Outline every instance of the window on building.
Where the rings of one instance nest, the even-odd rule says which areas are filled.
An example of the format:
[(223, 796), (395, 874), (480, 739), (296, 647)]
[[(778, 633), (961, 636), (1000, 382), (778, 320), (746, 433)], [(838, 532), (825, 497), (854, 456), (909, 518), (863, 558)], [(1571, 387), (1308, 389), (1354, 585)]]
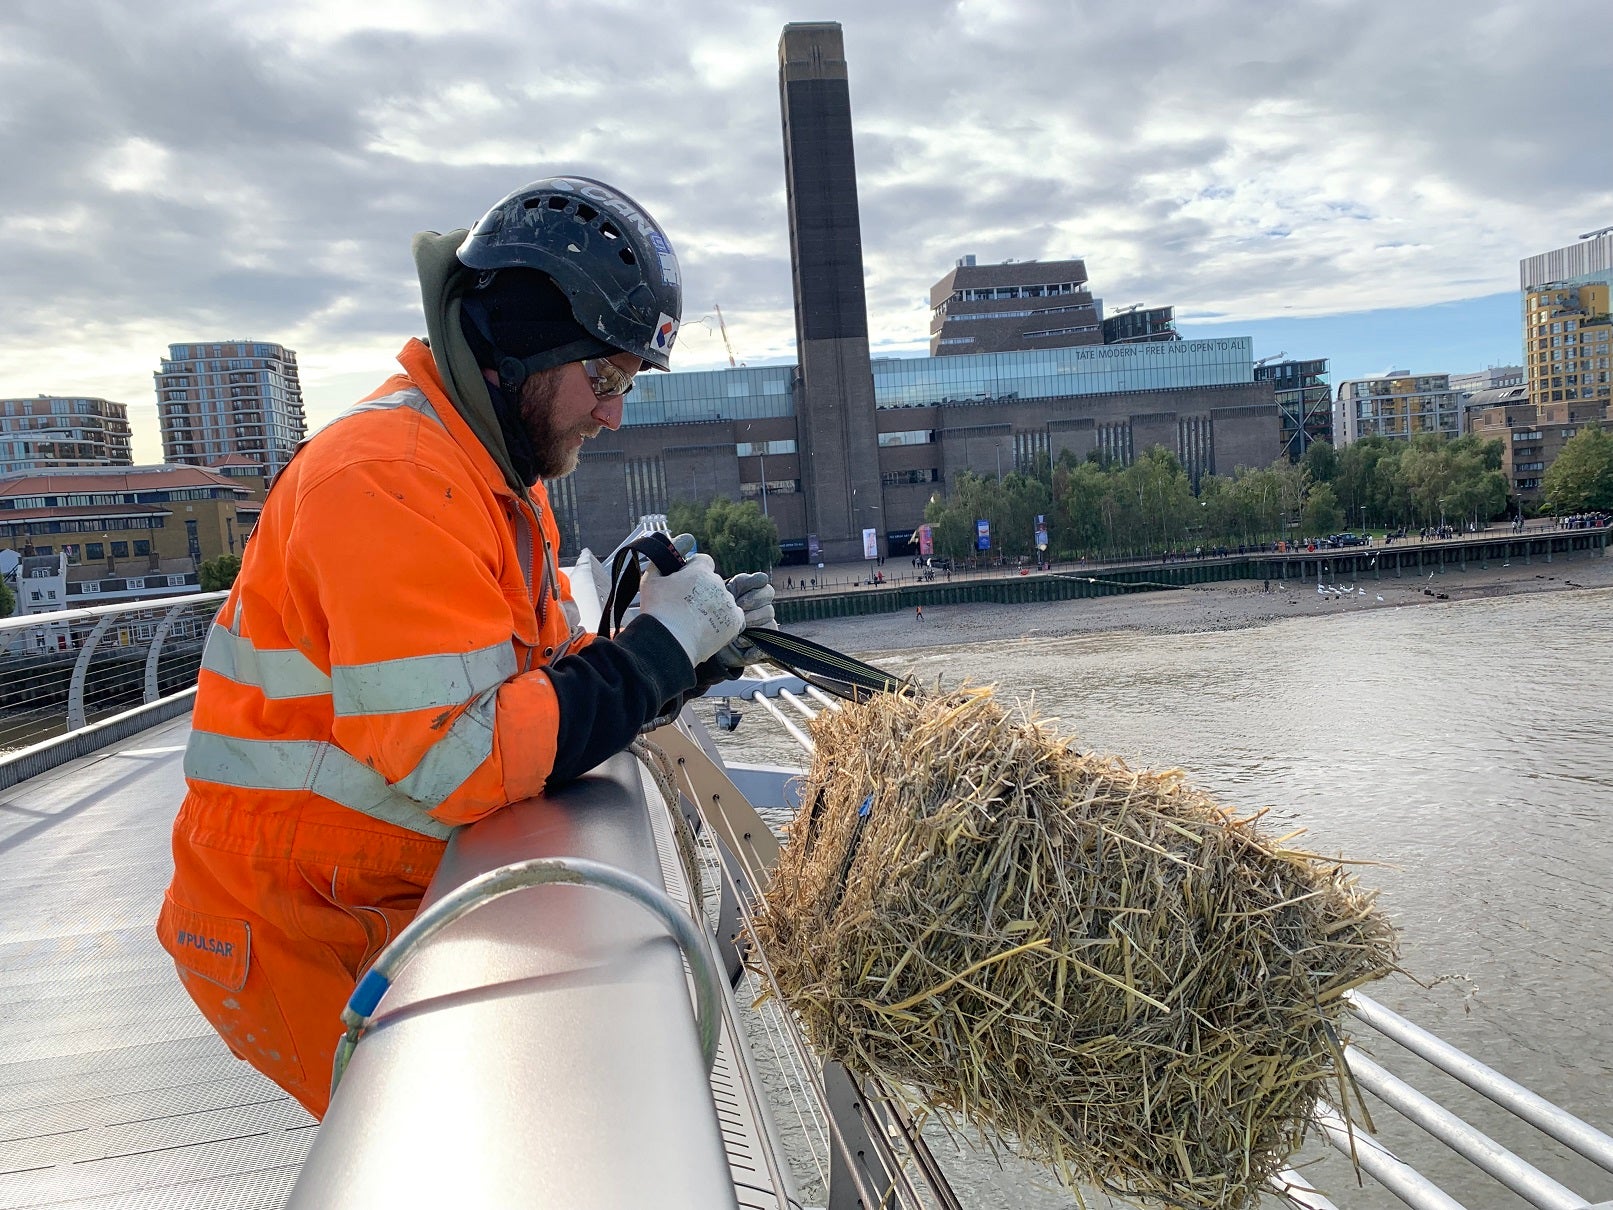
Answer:
[(105, 558), (104, 547), (102, 543), (86, 543), (85, 548), (85, 557), (94, 560), (99, 560)]
[(127, 558), (129, 555), (129, 545), (127, 541), (115, 541), (111, 543), (111, 550), (114, 558)]
[(763, 455), (784, 455), (797, 453), (797, 445), (795, 439), (779, 439), (762, 442), (736, 442), (736, 455), (740, 457)]

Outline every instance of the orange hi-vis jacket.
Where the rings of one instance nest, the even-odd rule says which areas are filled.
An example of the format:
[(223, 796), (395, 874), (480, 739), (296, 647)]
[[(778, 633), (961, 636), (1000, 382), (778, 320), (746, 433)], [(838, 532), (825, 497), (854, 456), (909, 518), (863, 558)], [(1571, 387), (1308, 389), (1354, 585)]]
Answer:
[[(325, 1108), (340, 1012), (359, 975), (414, 913), (453, 828), (543, 791), (565, 730), (551, 663), (590, 644), (554, 557), (559, 537), (541, 484), (523, 501), (443, 391), (429, 348), (413, 340), (398, 357), (405, 370), (303, 447), (274, 484), (233, 588), (205, 644), (185, 769), (189, 789), (174, 827), (175, 874), (157, 928), (193, 999), (232, 1048), (319, 1115)], [(694, 683), (687, 659), (660, 623), (642, 618), (639, 649), (601, 642), (590, 656), (624, 660), (648, 707), (628, 721), (627, 738), (663, 702)]]

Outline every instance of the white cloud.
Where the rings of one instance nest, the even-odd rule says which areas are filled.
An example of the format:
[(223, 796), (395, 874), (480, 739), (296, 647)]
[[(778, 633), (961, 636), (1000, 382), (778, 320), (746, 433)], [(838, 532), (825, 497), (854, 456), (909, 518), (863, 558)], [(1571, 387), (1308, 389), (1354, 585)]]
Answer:
[[(407, 242), (415, 230), (464, 227), (504, 191), (549, 172), (580, 172), (616, 182), (658, 216), (680, 250), (690, 322), (678, 352), (683, 368), (727, 364), (722, 339), (698, 318), (721, 303), (736, 356), (753, 364), (792, 357), (794, 339), (777, 80), (778, 33), (796, 14), (777, 1), (716, 0), (675, 13), (637, 0), (390, 0), (385, 6), (318, 0), (177, 0), (158, 8), (103, 2), (0, 8), (7, 87), (0, 99), (0, 248), (9, 287), (0, 303), (0, 394), (97, 393), (135, 405), (138, 456), (158, 457), (150, 377), (169, 342), (251, 335), (298, 349), (313, 423), (329, 419), (391, 369), (391, 353), (421, 326)], [(1518, 259), (1613, 220), (1613, 162), (1603, 153), (1609, 70), (1601, 40), (1575, 34), (1603, 26), (1600, 0), (1563, 0), (1547, 15), (1520, 0), (1294, 0), (1211, 0), (1142, 9), (1093, 0), (885, 0), (880, 5), (830, 2), (813, 16), (843, 23), (849, 59), (872, 343), (881, 352), (925, 347), (929, 285), (966, 252), (988, 259), (1085, 256), (1095, 289), (1113, 307), (1141, 301), (1228, 323), (1445, 301), (1511, 289)]]

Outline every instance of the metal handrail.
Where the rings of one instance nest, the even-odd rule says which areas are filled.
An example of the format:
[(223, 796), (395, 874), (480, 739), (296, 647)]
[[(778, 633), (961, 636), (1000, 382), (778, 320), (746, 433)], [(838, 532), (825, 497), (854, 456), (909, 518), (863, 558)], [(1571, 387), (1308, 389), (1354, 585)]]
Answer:
[[(113, 742), (137, 728), (143, 717), (147, 726), (183, 711), (194, 688), (207, 626), (227, 592), (211, 592), (155, 597), (98, 606), (40, 612), (0, 619), (0, 783), (9, 784), (87, 752), (89, 726), (112, 717), (122, 720), (117, 729), (98, 731), (98, 742)], [(26, 771), (15, 767), (26, 756)]]
[(1609, 1173), (1613, 1173), (1613, 1138), (1396, 1013), (1358, 990), (1346, 993), (1357, 1018), (1571, 1149)]
[[(620, 897), (549, 884), (498, 898), (428, 938), (400, 972), (351, 1059), (287, 1203), (292, 1210), (394, 1210), (401, 1205), (654, 1205), (675, 1210), (738, 1205), (679, 946), (661, 921)], [(530, 858), (582, 858), (614, 867), (665, 891), (651, 811), (662, 810), (644, 765), (624, 752), (560, 791), (512, 805), (456, 832), (420, 908), (422, 917), (479, 876)], [(452, 1162), (414, 1164), (404, 1157), (452, 1157)]]
[(0, 619), (0, 632), (29, 629), (45, 626), (85, 621), (96, 621), (105, 616), (210, 603), (222, 603), (229, 592), (219, 591), (153, 598), (96, 606), (17, 615)]

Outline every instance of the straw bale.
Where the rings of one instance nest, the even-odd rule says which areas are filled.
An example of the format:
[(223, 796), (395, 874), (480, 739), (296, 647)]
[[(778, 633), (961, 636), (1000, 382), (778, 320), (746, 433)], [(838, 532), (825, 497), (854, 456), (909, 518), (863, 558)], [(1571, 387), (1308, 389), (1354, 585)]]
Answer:
[(896, 1085), (944, 1116), (961, 1116), (1026, 1158), (1048, 1163), (1068, 1186), (1092, 1185), (1135, 1201), (1217, 1209), (1252, 1205), (1261, 1186), (1302, 1143), (1314, 1100), (1328, 1092), (1347, 1114), (1354, 1110), (1342, 1087), (1343, 992), (1396, 969), (1395, 929), (1342, 865), (1294, 847), (1189, 785), (1180, 771), (1135, 771), (1116, 757), (1082, 753), (1027, 711), (1007, 709), (986, 689), (915, 695), (883, 694), (815, 720), (816, 756), (755, 933), (780, 990), (820, 1055)]

